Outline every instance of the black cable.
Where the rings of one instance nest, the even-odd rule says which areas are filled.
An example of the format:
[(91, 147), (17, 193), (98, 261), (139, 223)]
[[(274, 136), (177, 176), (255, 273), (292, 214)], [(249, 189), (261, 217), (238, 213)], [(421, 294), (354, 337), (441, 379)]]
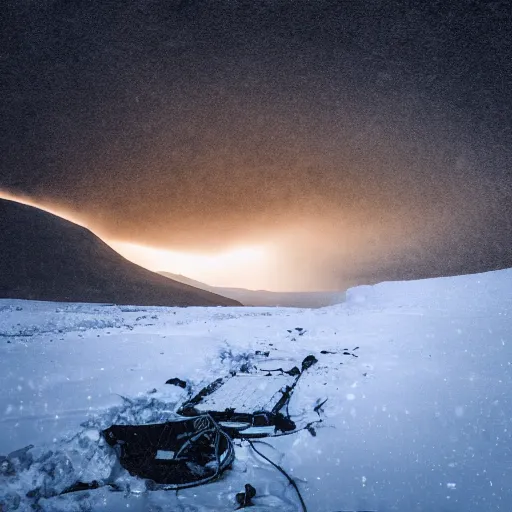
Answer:
[(294, 488), (300, 501), (303, 512), (307, 512), (307, 508), (305, 503), (300, 492), (296, 483), (286, 472), (282, 467), (275, 463), (255, 448), (253, 443), (250, 439), (246, 439), (254, 451), (273, 466), (286, 477), (288, 481)]

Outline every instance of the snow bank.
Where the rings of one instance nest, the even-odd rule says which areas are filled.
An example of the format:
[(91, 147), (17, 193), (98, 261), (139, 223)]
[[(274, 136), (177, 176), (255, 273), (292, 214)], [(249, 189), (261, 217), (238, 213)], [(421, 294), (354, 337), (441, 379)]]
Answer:
[(453, 309), (463, 308), (488, 309), (497, 305), (510, 305), (512, 298), (511, 284), (512, 280), (512, 269), (501, 270), (501, 271), (451, 277), (399, 282), (385, 282), (370, 286), (359, 286), (346, 291), (346, 303), (351, 306), (359, 307), (379, 307), (384, 308), (414, 306), (422, 306), (432, 309), (438, 307)]

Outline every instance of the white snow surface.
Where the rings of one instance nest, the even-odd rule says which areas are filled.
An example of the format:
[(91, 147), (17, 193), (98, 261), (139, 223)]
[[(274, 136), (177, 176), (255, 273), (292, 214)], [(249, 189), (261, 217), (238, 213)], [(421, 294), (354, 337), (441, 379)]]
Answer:
[[(107, 478), (116, 458), (98, 431), (115, 423), (156, 423), (172, 418), (188, 391), (164, 383), (175, 376), (188, 382), (193, 392), (247, 363), (260, 369), (299, 366), (304, 357), (312, 353), (319, 361), (303, 375), (291, 399), (290, 412), (299, 425), (319, 417), (312, 408), (327, 398), (315, 436), (305, 430), (289, 436), (267, 439), (257, 447), (295, 478), (309, 511), (491, 512), (512, 510), (512, 269), (476, 275), (362, 286), (349, 290), (344, 304), (315, 310), (278, 308), (169, 308), (0, 300), (0, 456), (0, 495), (1, 510), (30, 510), (34, 500), (25, 495), (38, 487), (58, 493), (76, 481)], [(236, 464), (216, 482), (182, 491), (146, 491), (144, 482), (124, 472), (118, 477), (126, 492), (112, 492), (105, 488), (39, 499), (40, 510), (231, 511), (236, 508), (235, 495), (249, 482), (257, 489), (254, 512), (278, 509), (282, 512), (301, 510), (297, 496), (284, 477), (244, 443), (236, 442)], [(254, 355), (256, 351), (270, 351), (270, 356)], [(301, 337), (295, 327), (306, 329)]]

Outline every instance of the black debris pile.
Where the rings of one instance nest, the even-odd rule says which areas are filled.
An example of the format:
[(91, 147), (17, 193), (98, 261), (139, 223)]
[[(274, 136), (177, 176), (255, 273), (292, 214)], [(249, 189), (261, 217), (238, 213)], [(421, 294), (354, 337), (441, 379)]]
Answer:
[(239, 509), (254, 506), (252, 500), (256, 495), (256, 489), (250, 484), (245, 484), (245, 491), (243, 492), (237, 493), (235, 498), (238, 505), (237, 511)]
[(160, 485), (165, 489), (180, 489), (201, 485), (218, 478), (234, 461), (234, 446), (230, 438), (208, 414), (195, 417), (181, 418), (161, 424), (137, 425), (113, 425), (102, 432), (106, 442), (117, 451), (121, 465), (132, 475), (152, 481), (154, 490)]
[[(357, 346), (350, 350), (347, 348), (342, 349), (342, 354), (356, 358), (358, 357), (354, 352), (358, 350), (361, 347)], [(337, 354), (338, 352), (326, 350), (322, 350), (319, 352), (323, 355), (332, 354)]]
[(184, 389), (187, 387), (187, 383), (183, 380), (178, 378), (172, 378), (168, 380), (167, 379), (166, 384), (178, 386)]

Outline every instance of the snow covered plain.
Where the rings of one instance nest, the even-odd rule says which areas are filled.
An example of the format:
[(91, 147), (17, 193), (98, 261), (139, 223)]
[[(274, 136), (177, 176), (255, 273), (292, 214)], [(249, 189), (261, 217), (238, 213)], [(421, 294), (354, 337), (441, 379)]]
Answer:
[[(273, 308), (158, 308), (87, 304), (64, 304), (9, 300), (0, 300), (0, 454), (10, 458), (0, 463), (0, 510), (32, 510), (33, 499), (25, 495), (40, 486), (43, 493), (59, 492), (76, 481), (106, 478), (114, 463), (114, 456), (97, 432), (115, 422), (152, 423), (170, 419), (187, 392), (164, 382), (175, 376), (188, 381), (195, 392), (214, 379), (247, 362), (261, 368), (293, 367), (310, 353), (320, 361), (303, 376), (291, 400), (290, 411), (299, 423), (318, 417), (312, 408), (327, 398), (316, 438), (307, 431), (271, 440), (257, 447), (296, 478), (309, 511), (374, 510), (380, 512), (479, 512), (512, 511), (512, 269), (477, 275), (360, 287), (349, 290), (344, 304), (316, 310)], [(118, 478), (127, 492), (112, 492), (105, 488), (39, 500), (40, 510), (231, 511), (236, 508), (234, 497), (249, 482), (258, 490), (254, 510), (300, 511), (297, 497), (285, 478), (244, 444), (237, 443), (235, 464), (219, 481), (180, 492), (146, 491), (143, 482), (124, 473)], [(270, 351), (269, 357), (255, 355), (256, 351)], [(305, 328), (305, 334), (298, 337), (296, 327)]]

